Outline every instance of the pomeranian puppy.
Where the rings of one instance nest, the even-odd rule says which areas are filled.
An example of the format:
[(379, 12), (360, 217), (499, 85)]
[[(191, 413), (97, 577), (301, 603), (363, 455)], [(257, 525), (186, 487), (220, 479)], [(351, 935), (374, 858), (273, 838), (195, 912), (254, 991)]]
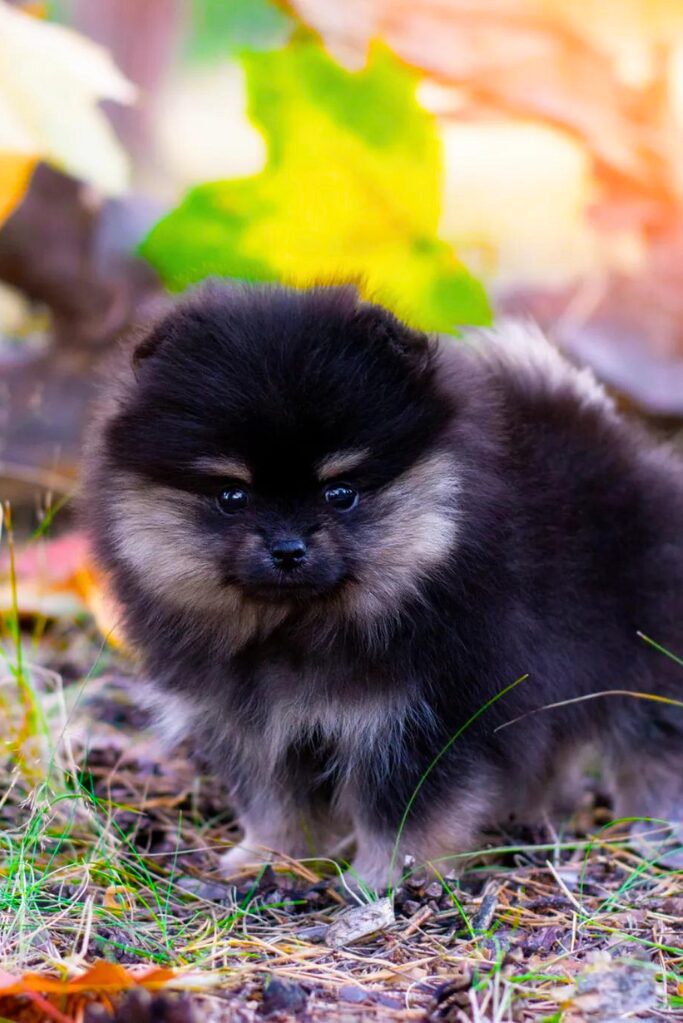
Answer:
[(683, 669), (642, 637), (683, 653), (683, 462), (623, 417), (587, 369), (576, 370), (530, 325), (509, 324), (459, 340), (427, 338), (345, 286), (295, 290), (209, 283), (183, 297), (146, 335), (125, 351), (96, 418), (87, 457), (82, 507), (94, 548), (123, 610), (125, 635), (142, 660), (167, 733), (190, 737), (229, 783), (245, 839), (223, 858), (226, 875), (275, 853), (296, 857), (323, 853), (331, 837), (352, 829), (356, 848), (352, 871), (370, 886), (385, 888), (410, 854), (418, 864), (437, 863), (475, 847), (481, 831), (511, 818), (537, 816), (561, 789), (573, 759), (589, 743), (599, 749), (614, 788), (614, 813), (669, 821), (669, 843), (680, 843), (683, 817), (683, 710), (667, 700), (683, 700)]

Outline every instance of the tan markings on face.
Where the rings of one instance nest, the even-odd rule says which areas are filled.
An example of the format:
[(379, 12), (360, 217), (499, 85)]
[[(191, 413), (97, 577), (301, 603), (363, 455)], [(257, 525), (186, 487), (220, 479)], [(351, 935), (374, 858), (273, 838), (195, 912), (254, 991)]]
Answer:
[(366, 619), (370, 628), (377, 618), (395, 611), (405, 597), (417, 593), (422, 579), (440, 565), (454, 547), (458, 531), (458, 510), (457, 501), (461, 486), (453, 459), (445, 453), (437, 453), (419, 462), (383, 490), (374, 500), (375, 522), (362, 541), (368, 552), (355, 581), (347, 589), (341, 598), (346, 612), (360, 619)]
[(240, 460), (227, 457), (207, 457), (198, 458), (193, 464), (194, 468), (201, 472), (224, 478), (234, 479), (248, 484), (252, 483), (252, 473), (246, 464)]
[(359, 467), (367, 458), (370, 452), (366, 449), (339, 451), (326, 457), (318, 464), (317, 469), (319, 480), (324, 481), (341, 477)]
[(203, 498), (168, 487), (143, 482), (128, 474), (119, 474), (116, 480), (116, 515), (113, 528), (115, 542), (120, 558), (134, 572), (140, 584), (151, 596), (160, 598), (177, 610), (200, 611), (211, 616), (211, 625), (221, 624), (220, 635), (230, 647), (237, 649), (252, 639), (265, 636), (286, 618), (289, 610), (285, 605), (265, 609), (243, 597), (238, 588), (224, 585), (220, 576), (218, 541), (211, 541), (195, 524), (195, 516)]

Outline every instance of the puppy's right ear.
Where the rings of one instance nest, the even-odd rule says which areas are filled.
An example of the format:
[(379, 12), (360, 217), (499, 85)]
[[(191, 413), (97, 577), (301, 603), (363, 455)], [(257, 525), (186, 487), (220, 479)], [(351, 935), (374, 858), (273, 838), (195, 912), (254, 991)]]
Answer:
[(138, 323), (129, 336), (128, 344), (130, 361), (134, 376), (137, 378), (141, 367), (144, 362), (155, 355), (169, 335), (168, 322), (169, 315), (173, 308), (173, 302), (167, 298), (159, 300), (144, 310), (144, 319)]
[(142, 363), (154, 355), (158, 350), (164, 339), (164, 335), (158, 324), (155, 328), (145, 334), (141, 340), (134, 342), (131, 357), (131, 362), (134, 374), (137, 376)]
[(131, 367), (136, 378), (145, 362), (156, 355), (166, 342), (181, 340), (185, 329), (204, 316), (215, 305), (223, 315), (230, 297), (245, 295), (243, 286), (233, 281), (216, 278), (208, 278), (200, 284), (179, 296), (159, 295), (142, 310), (142, 318), (129, 341)]

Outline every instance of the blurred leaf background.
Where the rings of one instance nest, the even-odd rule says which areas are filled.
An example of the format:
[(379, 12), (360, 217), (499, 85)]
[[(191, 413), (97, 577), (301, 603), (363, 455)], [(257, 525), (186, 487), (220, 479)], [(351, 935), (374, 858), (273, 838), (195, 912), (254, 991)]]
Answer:
[[(357, 957), (355, 973), (331, 971), (324, 945), (317, 966), (285, 922), (286, 947), (273, 942), (258, 915), (277, 912), (270, 897), (251, 915), (251, 893), (232, 908), (177, 884), (179, 857), (192, 850), (191, 871), (215, 871), (217, 848), (236, 836), (222, 801), (185, 761), (150, 752), (136, 716), (139, 678), (125, 683), (113, 642), (119, 617), (69, 516), (82, 439), (97, 378), (121, 333), (158, 315), (173, 293), (208, 273), (293, 284), (347, 280), (424, 329), (450, 333), (511, 313), (535, 318), (570, 356), (593, 366), (623, 402), (680, 442), (683, 430), (683, 3), (674, 0), (0, 0), (0, 549), (0, 772), (3, 792), (0, 937), (4, 953), (1, 1018), (86, 1020), (92, 989), (117, 997), (125, 987), (164, 980), (110, 965), (67, 981), (101, 955), (196, 971), (195, 983), (225, 986), (284, 966), (310, 984), (314, 975), (369, 982), (366, 957)], [(586, 941), (613, 946), (634, 897), (643, 941), (669, 983), (668, 1012), (680, 1004), (680, 954), (672, 928), (681, 915), (666, 878), (657, 868), (658, 901), (642, 864), (591, 838), (600, 867), (578, 892), (591, 912), (580, 923), (558, 873), (556, 835), (540, 890), (555, 891), (567, 912), (548, 921), (546, 902), (518, 928), (528, 960), (511, 959), (516, 1001), (486, 1001), (504, 976), (493, 931), (477, 925), (490, 894), (483, 895), (472, 924), (449, 888), (446, 967), (441, 929), (425, 956), (428, 917), (415, 916), (392, 947), (414, 956), (442, 982), (456, 963), (449, 944), (462, 915), (457, 964), (480, 979), (465, 996), (478, 1017), (511, 1012), (558, 1020), (570, 1003), (557, 982), (585, 965)], [(396, 1008), (427, 1004), (411, 962), (383, 972)], [(526, 886), (532, 850), (524, 846), (515, 859), (516, 884)], [(568, 843), (572, 876), (585, 845)], [(557, 943), (556, 974), (545, 954)]]
[(683, 10), (677, 0), (349, 0), (99, 0), (55, 0), (45, 3), (0, 0), (0, 386), (5, 386), (0, 463), (6, 494), (16, 501), (42, 481), (66, 492), (75, 474), (84, 413), (97, 366), (123, 329), (156, 314), (171, 293), (209, 274), (296, 284), (349, 280), (420, 327), (457, 334), (464, 323), (484, 324), (503, 312), (533, 316), (575, 358), (589, 363), (627, 402), (674, 428), (683, 413), (683, 148)]
[(268, 155), (265, 169), (256, 176), (199, 186), (151, 232), (141, 250), (172, 288), (182, 288), (210, 274), (301, 285), (352, 279), (368, 294), (423, 328), (448, 331), (463, 323), (487, 323), (490, 315), (483, 289), (456, 259), (450, 246), (437, 236), (441, 206), (442, 176), (441, 147), (435, 121), (415, 100), (416, 79), (388, 50), (375, 48), (364, 69), (350, 73), (333, 62), (311, 36), (299, 35), (281, 50), (243, 55), (250, 119), (267, 141)]

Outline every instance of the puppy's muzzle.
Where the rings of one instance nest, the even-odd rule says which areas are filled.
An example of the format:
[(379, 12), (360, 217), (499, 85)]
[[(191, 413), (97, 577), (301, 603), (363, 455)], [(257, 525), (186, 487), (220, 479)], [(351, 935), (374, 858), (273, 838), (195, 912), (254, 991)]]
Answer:
[(278, 569), (286, 571), (291, 571), (301, 566), (306, 559), (307, 551), (306, 545), (302, 539), (297, 537), (286, 537), (275, 540), (270, 547), (270, 554), (274, 564)]

